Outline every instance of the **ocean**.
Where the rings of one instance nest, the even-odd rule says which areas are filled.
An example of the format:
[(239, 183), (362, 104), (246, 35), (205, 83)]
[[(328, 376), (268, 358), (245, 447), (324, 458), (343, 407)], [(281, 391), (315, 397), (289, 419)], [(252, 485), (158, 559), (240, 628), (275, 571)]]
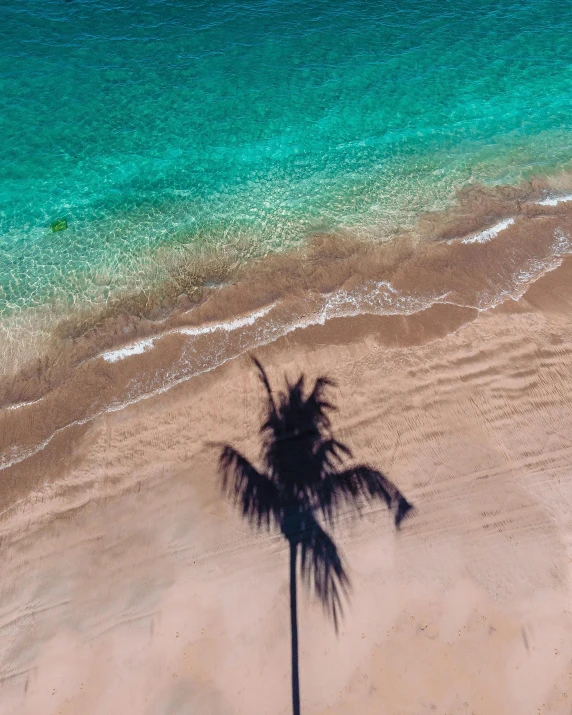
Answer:
[[(3, 157), (0, 190), (0, 315), (52, 301), (73, 305), (83, 301), (104, 302), (113, 291), (145, 285), (156, 266), (156, 252), (180, 247), (202, 249), (237, 244), (258, 255), (296, 247), (315, 231), (375, 229), (387, 236), (413, 225), (421, 213), (450, 206), (458, 189), (468, 184), (510, 184), (570, 167), (572, 151), (572, 12), (566, 12), (566, 3), (547, 1), (364, 2), (303, 0), (178, 2), (148, 0), (126, 3), (110, 0), (4, 0), (1, 7), (0, 112)], [(52, 233), (49, 225), (63, 217), (68, 230)]]

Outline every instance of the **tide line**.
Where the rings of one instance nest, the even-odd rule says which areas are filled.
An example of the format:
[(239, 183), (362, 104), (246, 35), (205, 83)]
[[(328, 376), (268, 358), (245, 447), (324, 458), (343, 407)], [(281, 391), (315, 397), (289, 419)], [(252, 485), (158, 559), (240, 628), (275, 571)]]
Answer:
[(535, 202), (537, 205), (546, 206), (557, 206), (559, 203), (572, 201), (572, 194), (568, 194), (570, 195), (566, 195), (558, 197), (548, 197), (540, 201)]
[(242, 317), (227, 321), (207, 324), (195, 327), (179, 328), (168, 331), (161, 334), (115, 350), (105, 352), (100, 355), (105, 361), (113, 363), (131, 356), (143, 353), (154, 347), (155, 341), (170, 334), (180, 334), (194, 336), (208, 334), (219, 331), (223, 331), (230, 332), (239, 328), (253, 325), (260, 318), (270, 312), (275, 305), (275, 302), (270, 305)]
[(463, 239), (462, 243), (466, 244), (479, 243), (485, 243), (498, 235), (499, 233), (515, 223), (514, 218), (508, 218), (483, 231), (468, 238)]

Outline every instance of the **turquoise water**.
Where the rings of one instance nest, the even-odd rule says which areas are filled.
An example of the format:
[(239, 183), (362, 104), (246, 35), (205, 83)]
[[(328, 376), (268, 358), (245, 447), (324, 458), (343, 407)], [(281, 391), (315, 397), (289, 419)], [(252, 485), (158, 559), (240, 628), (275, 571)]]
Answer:
[[(153, 264), (153, 252), (161, 246), (223, 244), (247, 238), (261, 253), (296, 245), (312, 230), (377, 226), (389, 233), (412, 223), (421, 211), (445, 206), (466, 182), (508, 183), (570, 166), (572, 154), (572, 5), (566, 1), (375, 2), (356, 0), (178, 1), (58, 0), (5, 0), (1, 3), (0, 124), (2, 147), (0, 194), (0, 314), (49, 301), (103, 300), (115, 289), (145, 282)], [(63, 216), (69, 229), (52, 234), (49, 223)]]

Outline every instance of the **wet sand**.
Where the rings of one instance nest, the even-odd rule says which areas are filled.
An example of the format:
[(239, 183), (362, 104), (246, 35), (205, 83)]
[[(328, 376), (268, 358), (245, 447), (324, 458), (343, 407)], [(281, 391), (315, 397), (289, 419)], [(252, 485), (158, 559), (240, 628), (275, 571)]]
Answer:
[[(302, 712), (313, 715), (454, 713), (567, 714), (572, 706), (572, 596), (570, 573), (572, 534), (572, 325), (572, 261), (568, 260), (539, 279), (521, 297), (481, 312), (472, 306), (436, 305), (413, 315), (343, 317), (293, 332), (256, 351), (276, 385), (287, 374), (327, 375), (337, 380), (335, 429), (359, 459), (384, 470), (417, 507), (397, 534), (385, 508), (370, 509), (359, 520), (347, 513), (340, 519), (335, 533), (348, 563), (352, 589), (338, 637), (314, 598), (299, 589)], [(254, 533), (220, 496), (216, 467), (219, 441), (232, 443), (253, 459), (258, 455), (257, 427), (264, 393), (245, 354), (151, 398), (60, 431), (41, 451), (2, 472), (0, 640), (0, 713), (143, 713), (151, 715), (281, 714), (290, 712), (288, 552), (280, 537)], [(18, 435), (42, 431), (50, 412), (25, 419), (23, 408)], [(152, 360), (149, 353), (129, 360)]]

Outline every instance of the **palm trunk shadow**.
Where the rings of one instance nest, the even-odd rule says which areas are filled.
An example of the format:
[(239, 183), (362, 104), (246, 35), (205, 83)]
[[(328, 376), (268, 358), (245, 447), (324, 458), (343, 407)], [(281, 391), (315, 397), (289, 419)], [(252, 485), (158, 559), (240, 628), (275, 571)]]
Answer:
[(297, 605), (297, 577), (296, 573), (297, 561), (297, 545), (291, 541), (289, 545), (290, 555), (290, 608), (291, 630), (291, 663), (292, 697), (292, 705), (293, 715), (300, 715), (300, 696), (299, 673), (298, 640)]

